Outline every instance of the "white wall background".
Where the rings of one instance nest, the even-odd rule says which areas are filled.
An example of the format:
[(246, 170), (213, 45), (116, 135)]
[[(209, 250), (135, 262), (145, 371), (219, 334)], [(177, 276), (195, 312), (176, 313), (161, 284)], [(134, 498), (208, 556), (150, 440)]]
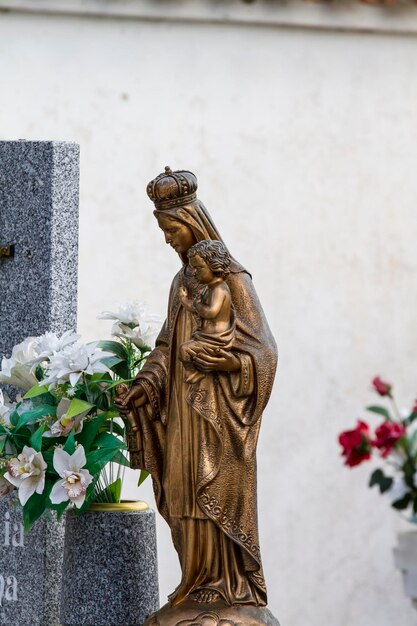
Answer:
[[(87, 339), (102, 337), (110, 326), (95, 317), (104, 309), (133, 298), (146, 300), (153, 311), (164, 313), (170, 281), (179, 264), (173, 252), (165, 246), (145, 192), (146, 183), (166, 166), (193, 169), (199, 178), (201, 196), (233, 253), (251, 272), (280, 349), (280, 369), (259, 442), (259, 500), (261, 540), (271, 608), (285, 626), (412, 626), (417, 620), (403, 593), (391, 552), (399, 519), (385, 500), (366, 487), (370, 467), (343, 469), (336, 440), (339, 431), (353, 425), (363, 406), (372, 399), (369, 380), (378, 373), (396, 382), (402, 405), (408, 406), (416, 395), (417, 189), (417, 41), (415, 37), (281, 28), (15, 14), (0, 13), (0, 139), (73, 139), (81, 144), (79, 329)], [(163, 601), (179, 580), (179, 571), (167, 528), (158, 521), (161, 597)], [(135, 492), (132, 478), (129, 494), (152, 501), (150, 484)]]

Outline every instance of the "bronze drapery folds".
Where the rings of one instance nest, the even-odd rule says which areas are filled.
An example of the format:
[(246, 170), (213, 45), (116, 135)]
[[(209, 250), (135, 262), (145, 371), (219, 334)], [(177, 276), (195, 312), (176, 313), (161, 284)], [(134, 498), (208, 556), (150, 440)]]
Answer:
[(181, 582), (169, 598), (169, 604), (151, 618), (155, 624), (176, 624), (180, 621), (197, 619), (198, 610), (208, 610), (220, 620), (228, 607), (240, 610), (238, 621), (242, 621), (242, 606), (247, 608), (250, 623), (278, 623), (266, 609), (267, 598), (258, 537), (256, 483), (256, 447), (262, 414), (270, 396), (277, 362), (276, 346), (247, 270), (231, 256), (205, 207), (196, 197), (197, 179), (191, 172), (167, 169), (148, 184), (147, 191), (156, 208), (154, 213), (167, 241), (179, 255), (182, 267), (174, 277), (169, 296), (167, 317), (153, 350), (129, 391), (117, 399), (120, 410), (128, 415), (134, 427), (130, 433), (131, 463), (149, 471), (152, 477), (158, 510), (170, 526), (173, 542), (179, 557), (182, 574)]

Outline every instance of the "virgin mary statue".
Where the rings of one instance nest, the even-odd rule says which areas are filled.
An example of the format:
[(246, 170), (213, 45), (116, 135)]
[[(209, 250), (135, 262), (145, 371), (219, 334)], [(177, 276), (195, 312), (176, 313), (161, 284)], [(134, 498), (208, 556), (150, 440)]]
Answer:
[(222, 240), (208, 212), (196, 196), (197, 180), (191, 172), (167, 169), (148, 184), (147, 191), (156, 208), (154, 213), (167, 241), (179, 255), (182, 266), (175, 276), (170, 290), (167, 317), (153, 350), (129, 391), (117, 401), (121, 412), (132, 414), (141, 438), (142, 452), (140, 466), (151, 473), (158, 509), (169, 525), (182, 570), (181, 582), (169, 598), (171, 607), (186, 601), (223, 602), (228, 605), (266, 605), (267, 598), (258, 537), (256, 479), (256, 447), (262, 414), (270, 396), (277, 362), (276, 346), (247, 270), (233, 258), (226, 281), (231, 294), (236, 324), (233, 343), (229, 349), (209, 348), (195, 357), (193, 364), (207, 379), (203, 386), (187, 382), (179, 351), (182, 344), (190, 340), (198, 324), (198, 317), (181, 304), (179, 293), (181, 286), (196, 298), (200, 287), (188, 262), (187, 250), (201, 240)]

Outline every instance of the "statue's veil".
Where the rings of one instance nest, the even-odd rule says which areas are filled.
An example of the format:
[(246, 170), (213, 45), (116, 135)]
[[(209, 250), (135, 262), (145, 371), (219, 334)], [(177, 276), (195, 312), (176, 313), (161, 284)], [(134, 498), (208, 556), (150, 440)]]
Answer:
[[(204, 204), (200, 200), (196, 200), (186, 205), (169, 209), (159, 210), (154, 211), (155, 217), (167, 217), (181, 222), (187, 225), (193, 233), (197, 242), (205, 240), (216, 240), (221, 241), (224, 245), (224, 242)], [(246, 272), (245, 268), (232, 257), (232, 261), (230, 271), (233, 273)], [(188, 261), (186, 255), (181, 255), (180, 256), (184, 264)]]

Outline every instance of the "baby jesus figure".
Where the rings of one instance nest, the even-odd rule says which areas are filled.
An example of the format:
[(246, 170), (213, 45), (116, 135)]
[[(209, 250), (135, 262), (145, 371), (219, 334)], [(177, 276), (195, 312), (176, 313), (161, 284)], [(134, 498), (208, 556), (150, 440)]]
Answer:
[(189, 311), (197, 314), (199, 323), (197, 329), (193, 334), (192, 339), (182, 344), (180, 348), (179, 358), (183, 363), (186, 371), (185, 382), (190, 383), (196, 383), (203, 379), (205, 374), (197, 369), (193, 364), (194, 357), (203, 352), (212, 351), (219, 353), (221, 349), (227, 349), (231, 347), (235, 332), (235, 315), (229, 288), (225, 280), (230, 270), (231, 257), (222, 242), (213, 240), (204, 240), (192, 246), (188, 251), (189, 264), (193, 269), (194, 276), (202, 288), (198, 296), (192, 300), (189, 296), (187, 290), (184, 286), (180, 288), (180, 298), (183, 306)]

